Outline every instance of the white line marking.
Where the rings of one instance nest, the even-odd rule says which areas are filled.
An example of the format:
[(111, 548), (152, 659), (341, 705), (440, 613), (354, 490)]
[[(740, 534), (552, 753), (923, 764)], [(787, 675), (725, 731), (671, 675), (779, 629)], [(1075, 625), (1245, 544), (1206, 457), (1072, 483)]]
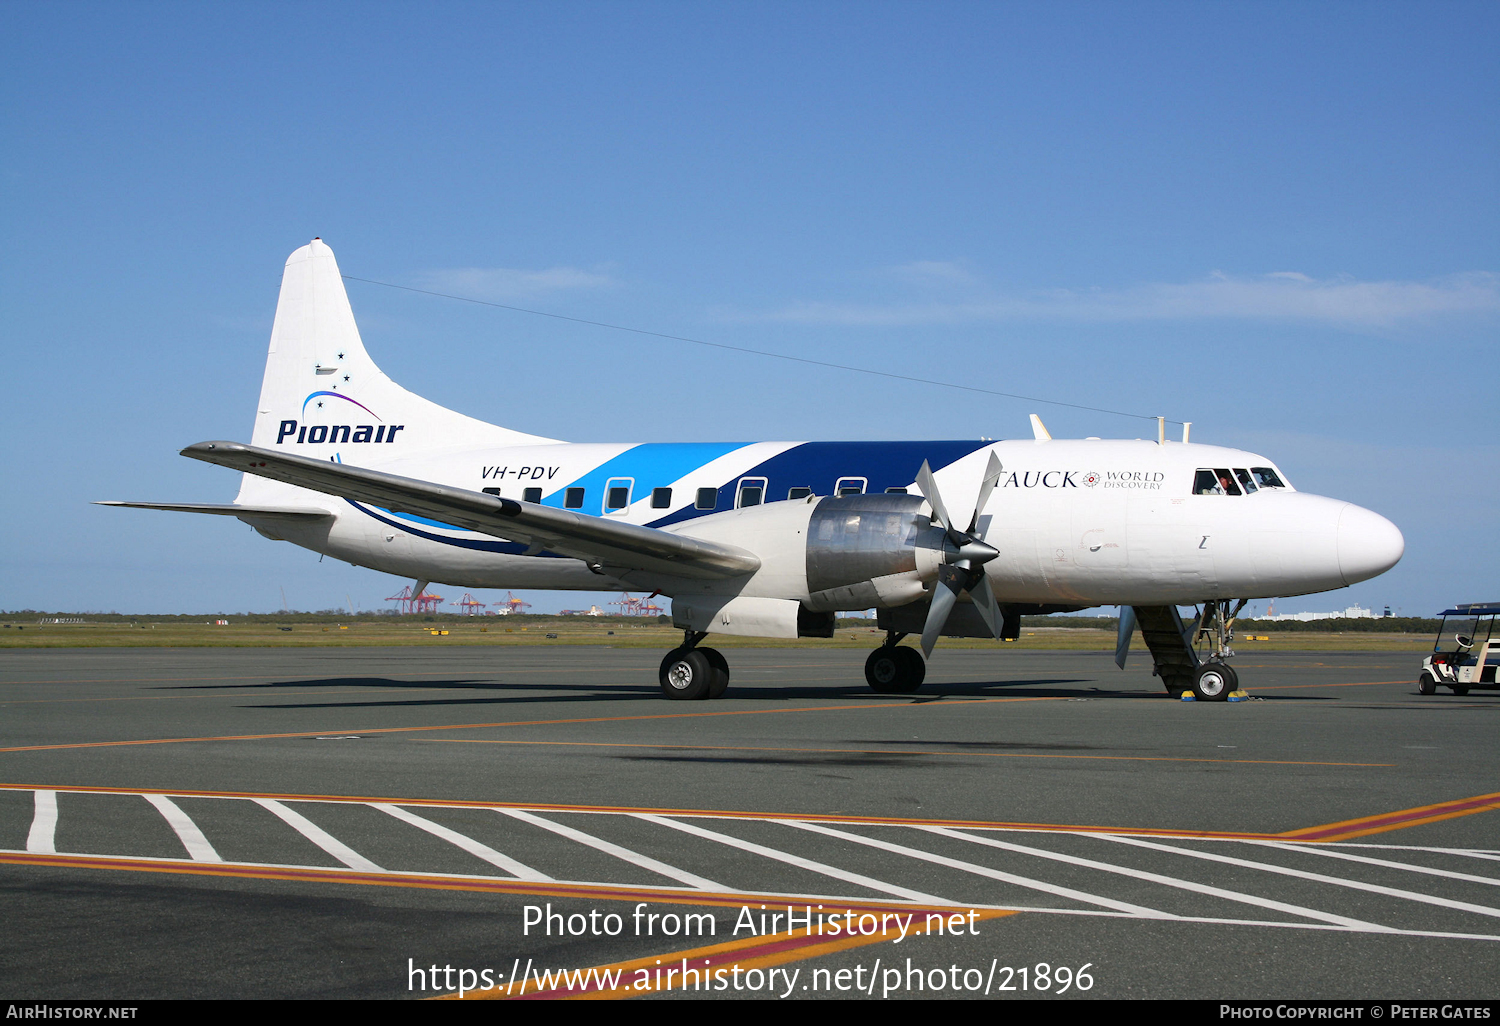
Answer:
[(1142, 840), (1105, 834), (1083, 835), (1120, 843), (1282, 875), (1400, 898), (1422, 903), (1500, 918), (1500, 909), (1372, 884), (1217, 854), (1183, 849)]
[(637, 818), (699, 837), (719, 842), (758, 855), (873, 890), (926, 904), (955, 905), (952, 901), (884, 882), (856, 873), (690, 824), (678, 822), (668, 818), (650, 814), (636, 814)]
[(166, 796), (158, 794), (144, 794), (143, 797), (157, 809), (167, 821), (193, 860), (207, 862), (222, 862), (222, 859), (191, 818)]
[[(992, 838), (980, 837), (941, 827), (925, 827), (926, 831), (983, 845), (1140, 879), (1171, 887), (1313, 919), (1350, 929), (1386, 933), (1386, 927), (1301, 906), (1155, 873), (1041, 849), (1032, 848)], [(1086, 836), (1111, 836), (1090, 834)]]
[(1312, 845), (1273, 841), (1256, 841), (1258, 845), (1285, 850), (1397, 869), (1469, 882), (1500, 886), (1500, 879), (1493, 878), (1395, 861), (1330, 850)]
[(39, 853), (55, 853), (55, 833), (58, 814), (57, 807), (56, 792), (51, 790), (35, 790), (34, 795), (34, 816), (27, 839), (27, 851)]
[(368, 872), (385, 872), (379, 866), (361, 856), (297, 812), (273, 799), (263, 798), (252, 798), (254, 802), (269, 810), (327, 853), (351, 869)]
[(1171, 914), (1116, 900), (962, 861), (881, 840), (834, 829), (820, 824), (791, 820), (779, 820), (784, 825), (846, 840), (1024, 887), (1100, 906), (1143, 918), (1160, 919), (1175, 919)]
[(1417, 851), (1450, 855), (1458, 855), (1487, 860), (1500, 861), (1500, 852), (1478, 849), (1427, 847), (1403, 845), (1373, 844), (1344, 842), (1306, 842), (1335, 847), (1360, 848), (1406, 851)]
[(697, 889), (715, 891), (732, 890), (722, 885), (687, 872), (613, 843), (575, 829), (518, 809), (495, 809), (503, 815), (507, 815), (631, 863), (639, 867), (680, 882)]
[(411, 825), (430, 833), (499, 868), (522, 880), (539, 882), (553, 879), (486, 845), (442, 825), (414, 814), (393, 804), (381, 803), (368, 803), (373, 807)]

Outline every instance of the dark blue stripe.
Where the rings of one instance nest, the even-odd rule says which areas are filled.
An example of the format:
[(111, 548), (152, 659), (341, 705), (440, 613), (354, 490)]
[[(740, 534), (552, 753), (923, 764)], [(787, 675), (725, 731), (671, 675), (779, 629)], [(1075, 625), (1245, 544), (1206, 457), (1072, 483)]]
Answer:
[[(817, 496), (832, 495), (840, 477), (864, 477), (868, 479), (867, 492), (882, 492), (889, 487), (906, 487), (912, 485), (924, 458), (936, 471), (977, 450), (994, 443), (975, 440), (958, 441), (892, 442), (809, 442), (794, 447), (750, 469), (719, 487), (716, 510), (733, 509), (735, 488), (741, 477), (767, 477), (766, 500), (785, 499), (791, 487), (810, 487)], [(650, 525), (660, 527), (689, 520), (715, 511), (697, 510), (690, 502), (688, 506)]]

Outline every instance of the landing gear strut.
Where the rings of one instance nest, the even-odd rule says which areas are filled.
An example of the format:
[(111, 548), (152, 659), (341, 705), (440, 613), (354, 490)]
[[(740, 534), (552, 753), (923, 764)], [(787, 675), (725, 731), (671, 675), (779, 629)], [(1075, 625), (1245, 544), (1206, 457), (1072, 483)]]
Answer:
[(697, 647), (707, 632), (684, 631), (684, 645), (667, 653), (659, 666), (659, 681), (664, 697), (674, 700), (713, 699), (723, 695), (729, 684), (729, 670), (727, 661), (721, 653), (711, 648)]
[(1226, 701), (1231, 693), (1239, 688), (1237, 674), (1226, 662), (1235, 655), (1231, 645), (1233, 638), (1232, 624), (1247, 602), (1242, 599), (1230, 609), (1235, 600), (1212, 600), (1206, 603), (1193, 628), (1193, 645), (1199, 656), (1199, 666), (1193, 677), (1193, 691), (1196, 699), (1206, 701)]
[(884, 644), (869, 655), (865, 667), (865, 675), (868, 683), (875, 692), (885, 694), (898, 694), (913, 693), (919, 689), (925, 677), (925, 661), (915, 649), (898, 646), (899, 641), (907, 635), (903, 633), (890, 631)]

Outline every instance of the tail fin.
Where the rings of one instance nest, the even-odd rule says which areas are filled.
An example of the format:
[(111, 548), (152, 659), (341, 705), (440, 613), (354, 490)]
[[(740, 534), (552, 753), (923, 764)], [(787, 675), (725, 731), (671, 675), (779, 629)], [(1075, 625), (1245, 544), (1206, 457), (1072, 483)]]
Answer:
[[(316, 238), (290, 255), (285, 267), (251, 442), (256, 445), (302, 455), (362, 465), (429, 450), (546, 443), (554, 440), (504, 429), (446, 409), (398, 386), (375, 365), (363, 346), (333, 252)], [(248, 501), (247, 491), (259, 492), (271, 482), (247, 476), (242, 485), (241, 500)]]

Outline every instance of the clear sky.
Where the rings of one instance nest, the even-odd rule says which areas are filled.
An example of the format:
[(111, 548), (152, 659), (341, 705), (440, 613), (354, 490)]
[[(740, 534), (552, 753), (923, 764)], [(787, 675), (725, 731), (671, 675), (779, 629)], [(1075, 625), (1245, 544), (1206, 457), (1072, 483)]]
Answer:
[[(279, 608), (378, 607), (405, 582), (260, 539), (235, 520), (93, 507), (91, 499), (229, 501), (237, 476), (175, 455), (194, 440), (248, 437), (283, 260), (315, 235), (331, 244), (347, 274), (625, 325), (1195, 424), (1193, 439), (1254, 449), (1274, 458), (1299, 488), (1352, 500), (1388, 516), (1406, 533), (1407, 556), (1393, 572), (1344, 592), (1279, 602), (1278, 611), (1385, 605), (1422, 615), (1455, 601), (1500, 599), (1495, 342), (1500, 321), (1500, 4), (1479, 3), (76, 3), (0, 4), (0, 377), (3, 399), (0, 607), (151, 612)], [(1029, 437), (1026, 414), (1038, 411), (1056, 436), (1151, 437), (1153, 423), (728, 353), (350, 282), (350, 297), (371, 355), (405, 387), (474, 416), (541, 435), (589, 441)], [(531, 594), (539, 612), (580, 604), (579, 596)]]

